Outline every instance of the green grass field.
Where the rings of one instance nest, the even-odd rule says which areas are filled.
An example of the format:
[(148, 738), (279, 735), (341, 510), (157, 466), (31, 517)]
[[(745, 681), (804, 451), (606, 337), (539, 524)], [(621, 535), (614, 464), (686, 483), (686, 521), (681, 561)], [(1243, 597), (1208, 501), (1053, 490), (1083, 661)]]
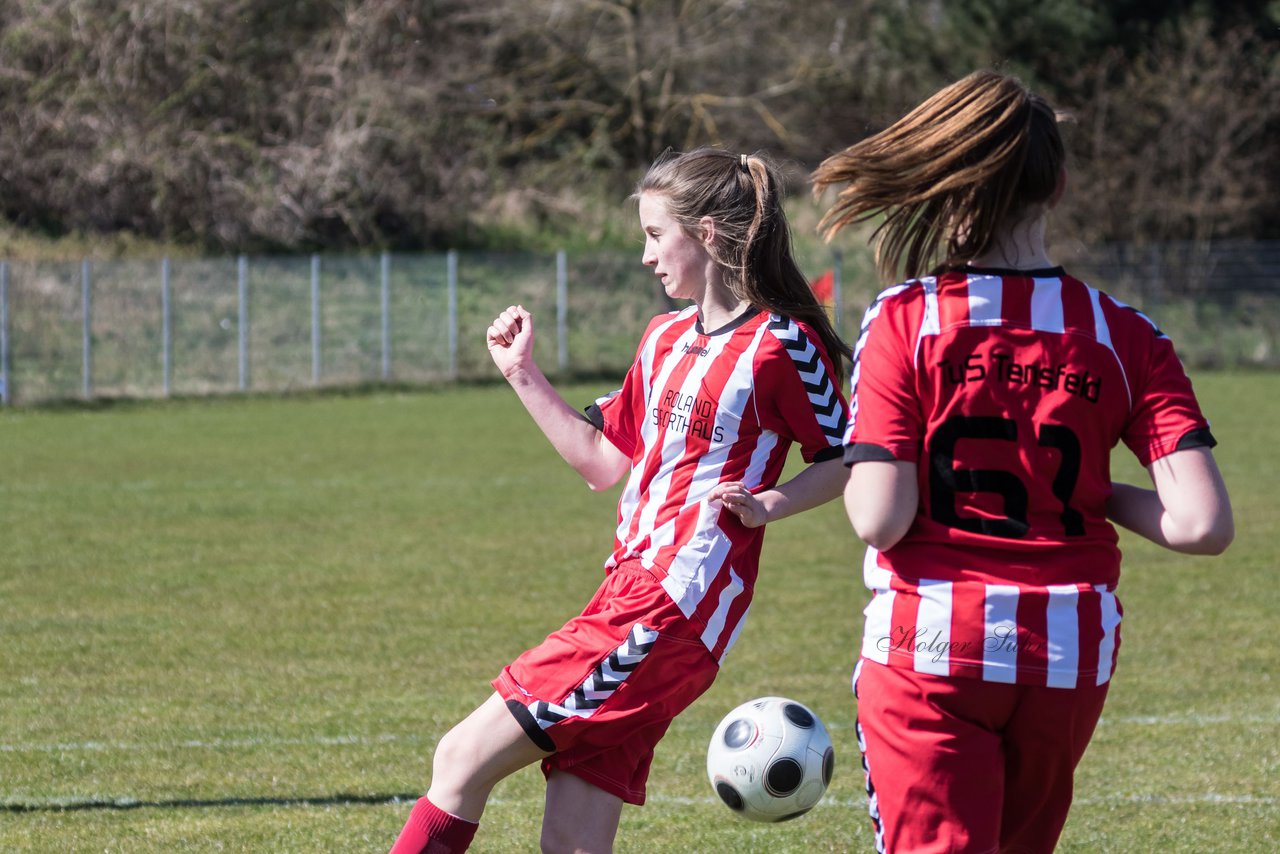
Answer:
[[(7, 852), (385, 852), (428, 779), (432, 746), (451, 724), (486, 696), (495, 670), (579, 609), (596, 585), (610, 541), (617, 492), (591, 494), (556, 456), (504, 386), (472, 386), (407, 393), (196, 401), (0, 413), (0, 849)], [(1075, 852), (1261, 852), (1280, 848), (1280, 598), (1276, 519), (1280, 374), (1198, 374), (1197, 388), (1214, 424), (1237, 515), (1238, 541), (1222, 559), (1181, 558), (1125, 536), (1126, 568), (1120, 591), (1127, 612), (1120, 669), (1100, 728), (1078, 774), (1077, 798), (1060, 850)], [(848, 683), (865, 596), (857, 569), (860, 549), (836, 503), (771, 527), (753, 614), (715, 687), (675, 723), (655, 758), (648, 806), (624, 811), (619, 852), (802, 852), (871, 850)], [(704, 750), (715, 723), (732, 705), (761, 694), (786, 694), (812, 705), (829, 723), (838, 753), (836, 777), (824, 803), (800, 821), (758, 827), (736, 819), (715, 799), (705, 778)], [(478, 852), (536, 851), (543, 785), (529, 769), (499, 786), (472, 849)], [(565, 388), (571, 402), (589, 402), (599, 386)], [(1133, 479), (1143, 474), (1125, 460), (1117, 474)]]

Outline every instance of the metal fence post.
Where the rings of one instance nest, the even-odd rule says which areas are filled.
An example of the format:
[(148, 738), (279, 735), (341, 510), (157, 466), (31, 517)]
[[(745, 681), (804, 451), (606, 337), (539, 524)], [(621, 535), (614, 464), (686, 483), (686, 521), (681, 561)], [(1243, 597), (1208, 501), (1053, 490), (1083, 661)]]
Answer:
[(238, 329), (238, 385), (240, 392), (248, 389), (248, 315), (247, 292), (248, 264), (246, 255), (238, 256), (237, 269)]
[(161, 264), (162, 334), (162, 376), (163, 396), (168, 397), (171, 392), (172, 360), (172, 316), (171, 293), (171, 272), (170, 261), (169, 257), (163, 257)]
[(9, 333), (9, 265), (7, 261), (0, 261), (0, 404), (7, 406), (11, 403), (12, 388), (10, 380), (10, 365), (9, 354), (10, 350)]
[(567, 256), (563, 249), (556, 252), (556, 283), (557, 317), (558, 367), (561, 373), (567, 372), (569, 364), (568, 347), (568, 303), (567, 280)]
[(89, 259), (83, 259), (81, 266), (82, 315), (82, 395), (85, 400), (92, 400), (92, 345), (91, 340), (92, 318), (91, 269)]
[(1147, 252), (1147, 262), (1145, 266), (1146, 277), (1141, 291), (1143, 302), (1144, 311), (1149, 312), (1151, 316), (1155, 316), (1159, 313), (1164, 287), (1164, 281), (1162, 271), (1162, 260), (1159, 247), (1152, 245)]
[(381, 377), (384, 382), (390, 379), (390, 370), (391, 345), (390, 338), (390, 253), (384, 251), (381, 256), (380, 273), (381, 342), (382, 346), (381, 357)]
[(311, 304), (312, 381), (313, 386), (319, 385), (321, 376), (321, 320), (320, 297), (320, 256), (314, 253), (311, 257), (310, 278)]
[(841, 328), (842, 306), (843, 252), (837, 249), (833, 251), (833, 316), (834, 326), (838, 334)]
[(449, 250), (446, 257), (447, 265), (448, 332), (449, 376), (456, 379), (458, 375), (458, 256), (456, 250)]

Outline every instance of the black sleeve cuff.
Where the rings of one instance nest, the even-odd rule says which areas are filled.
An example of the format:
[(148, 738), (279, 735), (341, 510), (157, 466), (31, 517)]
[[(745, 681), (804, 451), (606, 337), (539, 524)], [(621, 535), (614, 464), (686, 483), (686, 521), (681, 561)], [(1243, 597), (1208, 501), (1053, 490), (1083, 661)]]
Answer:
[(881, 446), (869, 443), (856, 443), (845, 446), (843, 454), (845, 465), (850, 466), (855, 463), (866, 461), (881, 461), (888, 462), (898, 460), (888, 449)]
[(1188, 431), (1179, 441), (1175, 450), (1184, 450), (1199, 447), (1213, 448), (1218, 444), (1216, 439), (1212, 434), (1207, 426)]
[(843, 453), (843, 447), (840, 445), (833, 445), (821, 450), (814, 455), (813, 462), (818, 463), (839, 458)]
[(598, 404), (593, 403), (584, 409), (584, 417), (597, 429), (603, 432), (604, 428), (604, 419), (602, 411)]

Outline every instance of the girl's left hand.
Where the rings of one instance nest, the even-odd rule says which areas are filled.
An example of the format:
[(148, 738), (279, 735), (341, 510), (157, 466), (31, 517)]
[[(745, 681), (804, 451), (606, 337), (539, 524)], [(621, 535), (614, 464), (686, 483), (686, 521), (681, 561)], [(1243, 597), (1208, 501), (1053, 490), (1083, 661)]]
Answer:
[(716, 485), (708, 495), (708, 501), (720, 500), (726, 509), (730, 510), (746, 528), (755, 528), (764, 525), (767, 520), (767, 510), (761, 501), (748, 491), (742, 482), (725, 482)]

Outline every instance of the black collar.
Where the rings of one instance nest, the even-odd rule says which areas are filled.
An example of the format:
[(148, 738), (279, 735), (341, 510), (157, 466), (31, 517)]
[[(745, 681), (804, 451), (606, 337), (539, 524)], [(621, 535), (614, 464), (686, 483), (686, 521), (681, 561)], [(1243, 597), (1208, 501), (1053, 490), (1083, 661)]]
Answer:
[(945, 268), (947, 272), (955, 272), (980, 275), (1005, 276), (1012, 276), (1032, 278), (1052, 278), (1061, 277), (1066, 275), (1064, 268), (1060, 266), (1036, 269), (1023, 269), (988, 267), (982, 267), (967, 265), (961, 265)]
[(758, 308), (754, 306), (749, 306), (745, 311), (721, 327), (710, 332), (705, 332), (703, 329), (700, 311), (695, 321), (695, 331), (700, 335), (707, 337), (711, 337), (733, 331), (747, 322), (759, 312)]

